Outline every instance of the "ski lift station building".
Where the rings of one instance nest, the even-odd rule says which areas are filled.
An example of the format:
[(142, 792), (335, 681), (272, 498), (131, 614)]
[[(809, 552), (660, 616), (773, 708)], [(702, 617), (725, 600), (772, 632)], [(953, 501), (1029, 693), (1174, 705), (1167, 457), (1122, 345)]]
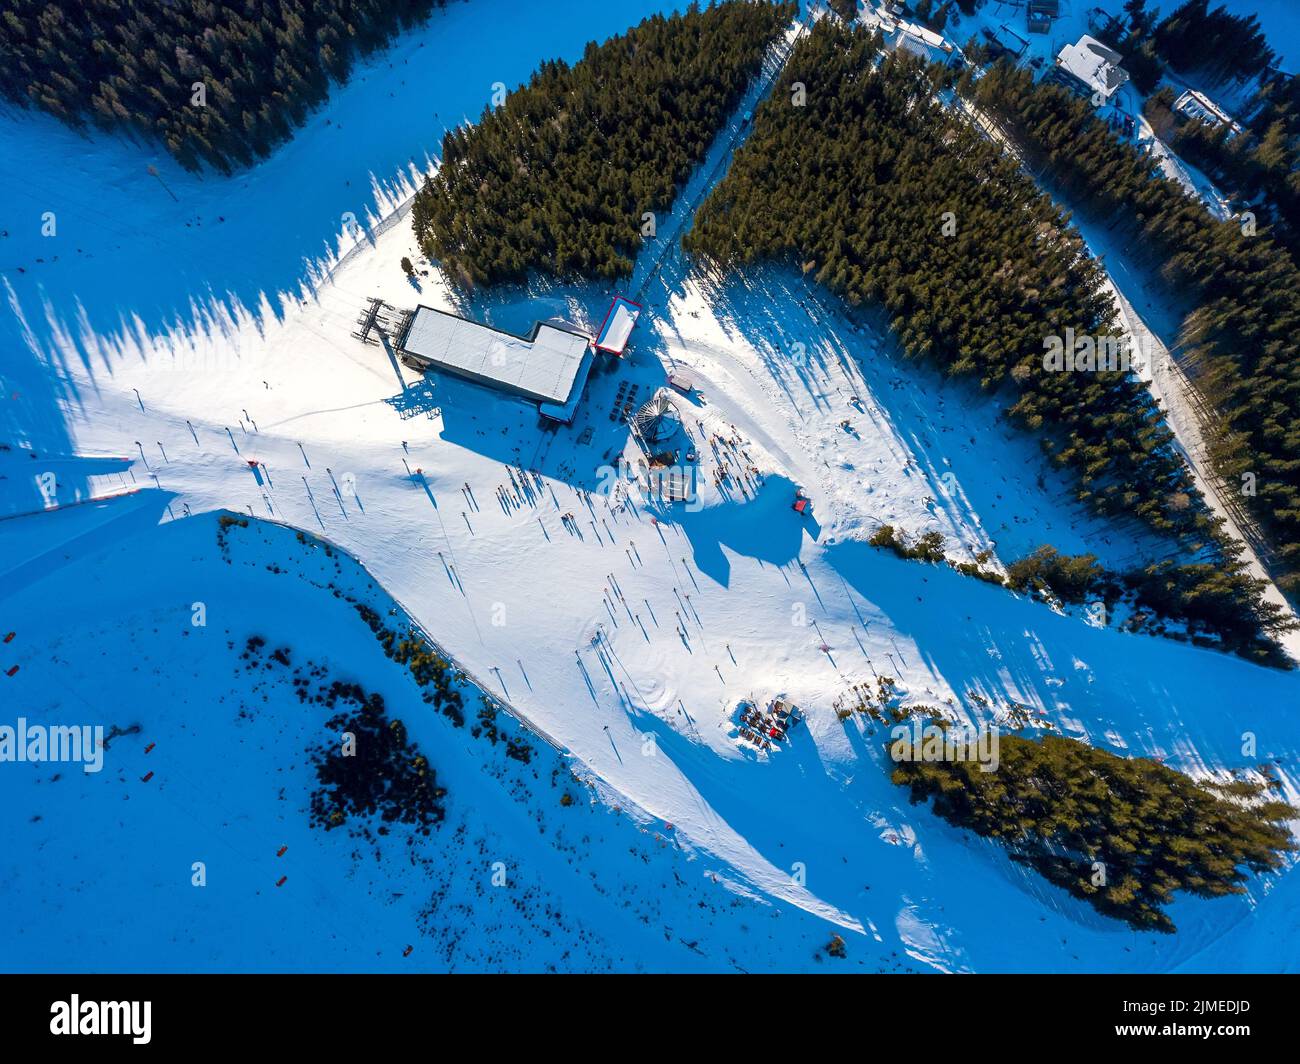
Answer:
[(589, 336), (564, 323), (537, 322), (528, 336), (520, 336), (443, 311), (421, 305), (416, 308), (397, 345), (404, 362), (421, 371), (434, 368), (539, 404), (539, 413), (552, 420), (567, 423), (573, 421), (594, 357)]
[(611, 304), (595, 342), (595, 348), (621, 357), (626, 349), (630, 336), (642, 309), (640, 305), (622, 296), (616, 296)]

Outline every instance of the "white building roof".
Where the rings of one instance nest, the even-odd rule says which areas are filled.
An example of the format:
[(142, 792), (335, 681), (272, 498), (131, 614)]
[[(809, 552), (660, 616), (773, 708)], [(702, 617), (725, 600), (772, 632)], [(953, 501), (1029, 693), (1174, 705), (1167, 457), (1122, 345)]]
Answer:
[(1175, 102), (1175, 110), (1195, 118), (1199, 118), (1211, 125), (1226, 124), (1235, 132), (1241, 129), (1231, 116), (1201, 92), (1193, 89), (1184, 92)]
[(946, 50), (951, 50), (951, 45), (948, 45), (944, 37), (922, 25), (900, 20), (897, 26), (900, 30), (917, 38), (928, 47)]
[(931, 50), (922, 40), (904, 31), (900, 30), (891, 42), (895, 50), (905, 51), (922, 59), (929, 61), (931, 57)]
[(589, 341), (587, 336), (547, 323), (537, 323), (531, 338), (521, 337), (435, 309), (419, 305), (403, 343), (403, 349), (438, 366), (487, 383), (497, 385), (541, 402), (563, 404), (570, 399)]
[(549, 419), (567, 424), (572, 422), (576, 413), (595, 353), (589, 348), (583, 355), (574, 386), (568, 399), (563, 403), (540, 403), (538, 408), (540, 413)]
[(882, 17), (879, 21), (879, 26), (891, 46), (896, 49), (902, 49), (929, 61), (935, 60), (934, 51), (949, 53), (953, 52), (953, 45), (941, 35), (919, 24), (909, 22), (905, 20)]
[(1107, 98), (1129, 80), (1129, 74), (1119, 66), (1122, 56), (1089, 35), (1083, 35), (1076, 44), (1064, 46), (1056, 58), (1056, 62), (1059, 67), (1089, 88)]
[(595, 342), (597, 349), (621, 354), (625, 349), (640, 312), (639, 306), (619, 295), (612, 304), (600, 333)]

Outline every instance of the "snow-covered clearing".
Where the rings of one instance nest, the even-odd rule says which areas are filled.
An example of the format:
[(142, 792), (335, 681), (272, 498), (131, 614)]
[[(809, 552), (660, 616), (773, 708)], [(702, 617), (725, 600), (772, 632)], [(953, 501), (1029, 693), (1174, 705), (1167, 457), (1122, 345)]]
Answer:
[[(908, 698), (987, 720), (1023, 719), (1197, 773), (1246, 765), (1244, 731), (1295, 794), (1300, 678), (1162, 639), (1102, 630), (945, 569), (896, 560), (862, 542), (878, 524), (944, 532), (956, 557), (990, 547), (1006, 562), (1045, 541), (1121, 564), (1155, 547), (1081, 512), (1029, 439), (998, 423), (994, 403), (894, 357), (890, 341), (831, 312), (797, 275), (761, 270), (719, 283), (690, 272), (671, 249), (646, 282), (628, 359), (592, 379), (576, 424), (547, 436), (533, 408), (456, 379), (417, 376), (350, 336), (366, 298), (450, 308), (456, 301), (399, 222), (299, 299), (270, 294), (289, 285), (262, 271), (257, 295), (221, 316), (104, 323), (103, 308), (126, 303), (131, 257), (103, 276), (72, 271), (38, 291), (4, 271), (26, 330), (22, 416), (7, 423), (39, 455), (7, 454), (6, 512), (42, 509), (40, 473), (57, 467), (55, 501), (138, 488), (128, 496), (0, 522), (0, 628), (20, 631), (6, 648), (5, 709), (144, 726), (109, 750), (122, 763), (95, 776), (4, 773), (6, 880), (24, 926), (41, 925), (41, 939), (8, 938), (9, 966), (75, 966), (87, 932), (108, 966), (120, 962), (121, 897), (130, 890), (154, 967), (203, 964), (220, 968), (519, 966), (601, 967), (637, 956), (647, 968), (807, 967), (833, 929), (845, 935), (852, 970), (912, 965), (944, 970), (1286, 969), (1293, 966), (1298, 882), (1293, 871), (1227, 901), (1177, 900), (1177, 936), (1135, 936), (906, 802), (888, 780), (881, 728), (837, 718), (832, 705), (853, 684), (893, 675)], [(483, 937), (449, 944), (450, 917), (425, 939), (414, 926), (430, 881), (392, 860), (348, 863), (335, 838), (309, 833), (301, 816), (302, 756), (312, 725), (284, 685), (249, 686), (223, 642), (256, 633), (384, 691), (393, 712), (410, 690), (291, 534), (252, 527), (231, 531), (232, 566), (219, 556), (211, 517), (217, 508), (275, 519), (336, 542), (366, 567), (337, 577), (393, 598), (454, 657), (561, 748), (575, 770), (633, 818), (583, 805), (590, 834), (558, 853), (532, 821), (566, 816), (545, 772), (521, 798), (507, 777), (480, 778), (481, 745), (406, 711), (416, 739), (449, 788), (454, 815), (432, 844), (463, 925), (483, 926)], [(677, 402), (699, 459), (699, 503), (668, 509), (625, 482), (606, 495), (619, 456), (640, 454), (611, 410), (621, 384), (648, 399), (673, 365), (689, 368), (699, 391)], [(609, 289), (549, 286), (472, 301), (461, 309), (514, 332), (556, 314), (595, 328), (609, 303)], [(808, 725), (770, 754), (736, 739), (734, 705), (781, 694), (805, 709)], [(476, 888), (496, 852), (530, 885), (526, 913)], [(500, 25), (500, 10), (476, 3), (445, 16), (469, 36)], [(141, 789), (147, 737), (167, 761), (167, 788)], [(190, 864), (230, 845), (222, 858), (206, 895), (189, 886)], [(553, 906), (565, 913), (552, 942), (517, 942)], [(300, 235), (268, 219), (263, 238), (286, 263)], [(622, 893), (652, 913), (643, 933), (608, 897)], [(275, 889), (275, 872), (306, 852), (301, 879)], [(209, 604), (208, 630), (185, 635), (195, 601)], [(673, 844), (636, 831), (632, 822), (671, 824)], [(337, 910), (351, 905), (367, 930), (337, 929)], [(790, 510), (796, 486), (814, 498), (811, 520)], [(635, 18), (592, 5), (612, 33)], [(414, 287), (397, 264), (405, 254), (422, 266)], [(135, 204), (134, 225), (154, 225), (153, 205)], [(74, 868), (51, 889), (40, 870)]]
[[(726, 868), (706, 867), (666, 826), (597, 798), (597, 782), (537, 741), (527, 765), (427, 708), (403, 670), (390, 662), (336, 588), (387, 612), (392, 603), (351, 561), (273, 525), (228, 530), (226, 555), (218, 554), (215, 516), (158, 524), (159, 496), (12, 522), (7, 545), (51, 529), (92, 540), (55, 574), (8, 600), (28, 616), (19, 636), (32, 649), (9, 690), (33, 724), (76, 717), (141, 730), (110, 739), (101, 775), (83, 773), (78, 766), (32, 766), (29, 782), (5, 773), (3, 884), (10, 926), (3, 966), (22, 970), (97, 969), (457, 970), (754, 970), (773, 961), (786, 968), (814, 968), (830, 932), (800, 910), (766, 904), (729, 887)], [(307, 828), (308, 748), (337, 738), (324, 730), (329, 710), (300, 702), (292, 681), (298, 667), (327, 669), (316, 682), (354, 681), (385, 696), (390, 717), (403, 719), (447, 791), (448, 818), (425, 845), (410, 848), (403, 827), (372, 841)], [(39, 609), (50, 593), (96, 607), (69, 615)], [(68, 942), (50, 942), (50, 916), (71, 908)], [(132, 535), (106, 537), (102, 521), (110, 509), (135, 528)], [(178, 601), (178, 582), (203, 602), (205, 625), (192, 625), (192, 604)], [(898, 967), (900, 961), (858, 954), (852, 968)], [(254, 634), (268, 641), (263, 652), (244, 661), (245, 643)], [(275, 665), (270, 653), (287, 647), (291, 665)], [(202, 862), (206, 885), (193, 886), (193, 862)], [(472, 725), (479, 702), (471, 692), (465, 708)]]

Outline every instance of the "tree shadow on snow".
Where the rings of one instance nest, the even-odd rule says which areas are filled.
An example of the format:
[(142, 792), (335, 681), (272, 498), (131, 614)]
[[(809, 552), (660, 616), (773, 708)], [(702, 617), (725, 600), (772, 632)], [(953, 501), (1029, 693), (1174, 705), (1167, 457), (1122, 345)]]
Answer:
[(693, 562), (700, 572), (724, 587), (729, 586), (731, 566), (725, 551), (781, 567), (798, 559), (806, 537), (816, 541), (821, 527), (810, 517), (802, 517), (792, 510), (797, 485), (784, 476), (770, 476), (758, 489), (754, 497), (745, 501), (732, 500), (693, 511), (685, 503), (656, 509), (661, 524), (678, 527), (691, 545)]

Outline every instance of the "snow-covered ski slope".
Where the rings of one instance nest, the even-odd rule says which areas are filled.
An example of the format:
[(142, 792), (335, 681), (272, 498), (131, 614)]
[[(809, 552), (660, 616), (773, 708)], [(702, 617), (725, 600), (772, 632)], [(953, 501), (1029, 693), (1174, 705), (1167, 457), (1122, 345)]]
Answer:
[[(762, 270), (720, 283), (692, 274), (671, 250), (646, 280), (628, 361), (593, 380), (574, 426), (543, 435), (534, 408), (449, 377), (423, 381), (350, 335), (366, 299), (456, 306), (400, 221), (301, 296), (281, 300), (298, 275), (261, 266), (233, 311), (196, 315), (148, 312), (148, 278), (200, 299), (159, 260), (135, 284), (133, 257), (62, 231), (57, 247), (95, 247), (108, 267), (3, 273), (24, 339), (6, 373), (5, 433), (37, 451), (5, 455), (4, 511), (40, 511), (43, 473), (53, 470), (57, 504), (118, 491), (127, 496), (0, 522), (0, 629), (20, 632), (6, 648), (5, 712), (143, 724), (140, 736), (115, 739), (103, 774), (2, 773), (9, 928), (41, 926), (40, 940), (7, 931), (0, 958), (7, 965), (181, 968), (605, 968), (635, 954), (645, 968), (801, 968), (844, 963), (813, 958), (833, 930), (846, 936), (849, 970), (1284, 970), (1295, 965), (1296, 874), (1255, 882), (1245, 898), (1175, 903), (1176, 936), (1140, 936), (1102, 918), (905, 800), (888, 781), (881, 729), (838, 720), (832, 704), (853, 684), (893, 675), (908, 697), (986, 720), (1015, 717), (1199, 774), (1270, 760), (1295, 799), (1300, 678), (1173, 642), (1097, 628), (945, 569), (898, 561), (863, 543), (879, 524), (946, 534), (954, 558), (990, 548), (1006, 562), (1045, 542), (1117, 563), (1148, 556), (1158, 545), (1081, 512), (1031, 441), (998, 423), (995, 404), (895, 358), (889, 339), (841, 319), (798, 275)], [(344, 547), (366, 568), (335, 577), (397, 601), (462, 665), (554, 741), (575, 772), (600, 792), (599, 831), (558, 826), (559, 796), (546, 777), (504, 785), (479, 747), (432, 719), (415, 736), (449, 788), (449, 823), (425, 846), (454, 873), (412, 875), (405, 853), (375, 861), (305, 829), (303, 752), (313, 732), (281, 681), (235, 675), (241, 642), (254, 633), (384, 692), (393, 707), (412, 692), (290, 533), (232, 529), (227, 566), (208, 512), (223, 508), (296, 526)], [(648, 398), (674, 366), (688, 370), (699, 391), (677, 401), (700, 461), (699, 503), (667, 510), (608, 472), (637, 449), (609, 413), (621, 383)], [(482, 297), (459, 309), (516, 332), (555, 314), (595, 329), (609, 304), (609, 289), (547, 287)], [(779, 695), (804, 707), (808, 727), (771, 755), (736, 741), (735, 702)], [(426, 34), (499, 32), (500, 5), (454, 5)], [(491, 88), (446, 77), (419, 108), (474, 114)], [(604, 29), (568, 19), (560, 54), (636, 20), (638, 11), (591, 7)], [(527, 910), (475, 889), (498, 854), (530, 892)], [(291, 263), (302, 242), (269, 219), (248, 253)], [(338, 91), (311, 128), (369, 98), (371, 79)], [(651, 911), (650, 926), (589, 894), (588, 880)], [(518, 944), (551, 905), (563, 914), (554, 942)], [(220, 890), (201, 895), (189, 882), (195, 859), (223, 867)], [(169, 227), (168, 206), (134, 199), (132, 225)], [(430, 880), (451, 883), (451, 903), (419, 927)], [(167, 753), (166, 789), (142, 790), (147, 758)], [(129, 148), (68, 141), (71, 156), (124, 158)], [(238, 255), (215, 244), (209, 274), (239, 277)], [(125, 930), (85, 935), (82, 913), (119, 916)], [(236, 203), (264, 176), (262, 168), (219, 188)], [(332, 911), (355, 904), (374, 931), (340, 926)], [(811, 520), (790, 510), (796, 486), (814, 498)], [(192, 603), (208, 603), (209, 629), (192, 631)], [(405, 254), (420, 266), (417, 292), (397, 265)], [(131, 919), (155, 921), (132, 954)], [(456, 928), (476, 923), (484, 934), (454, 942)], [(94, 177), (68, 184), (93, 202)], [(302, 876), (280, 863), (308, 851)], [(1242, 755), (1244, 733), (1257, 737), (1258, 758)], [(283, 170), (311, 187), (311, 165)], [(287, 181), (278, 209), (299, 211)], [(522, 80), (529, 60), (497, 80)], [(573, 845), (556, 857), (555, 832)]]
[[(97, 504), (13, 523), (7, 543), (57, 529), (66, 542), (80, 535), (92, 541), (49, 577), (8, 598), (6, 605), (22, 611), (23, 667), (10, 690), (33, 723), (55, 716), (141, 729), (111, 739), (100, 775), (67, 765), (36, 767), (25, 782), (5, 773), (1, 880), (11, 923), (1, 958), (5, 969), (257, 970), (758, 970), (777, 957), (785, 966), (813, 969), (830, 933), (812, 916), (728, 890), (728, 870), (693, 854), (667, 826), (625, 810), (582, 768), (529, 736), (533, 756), (525, 765), (506, 756), (504, 742), (473, 735), (425, 707), (409, 677), (390, 662), (340, 592), (371, 604), (392, 624), (391, 602), (350, 559), (275, 525), (231, 529), (219, 554), (216, 516), (158, 524), (159, 497), (140, 496), (108, 506)], [(298, 700), (295, 678), (320, 668), (309, 689), (342, 679), (384, 696), (390, 717), (402, 719), (446, 790), (447, 818), (429, 842), (412, 848), (402, 827), (363, 842), (342, 829), (325, 834), (307, 826), (307, 797), (314, 783), (306, 752), (324, 740), (330, 711)], [(853, 969), (910, 968), (905, 959), (858, 953)], [(177, 610), (181, 584), (202, 603), (205, 625), (192, 625), (190, 603)], [(94, 608), (57, 613), (40, 606), (51, 593)], [(67, 941), (51, 941), (47, 931), (53, 916), (69, 925)], [(104, 522), (112, 510), (132, 534), (109, 537)], [(264, 652), (245, 658), (248, 638), (266, 639)], [(480, 702), (466, 689), (466, 715), (473, 725)], [(196, 861), (207, 883), (193, 885)], [(287, 666), (270, 656), (287, 647)]]

